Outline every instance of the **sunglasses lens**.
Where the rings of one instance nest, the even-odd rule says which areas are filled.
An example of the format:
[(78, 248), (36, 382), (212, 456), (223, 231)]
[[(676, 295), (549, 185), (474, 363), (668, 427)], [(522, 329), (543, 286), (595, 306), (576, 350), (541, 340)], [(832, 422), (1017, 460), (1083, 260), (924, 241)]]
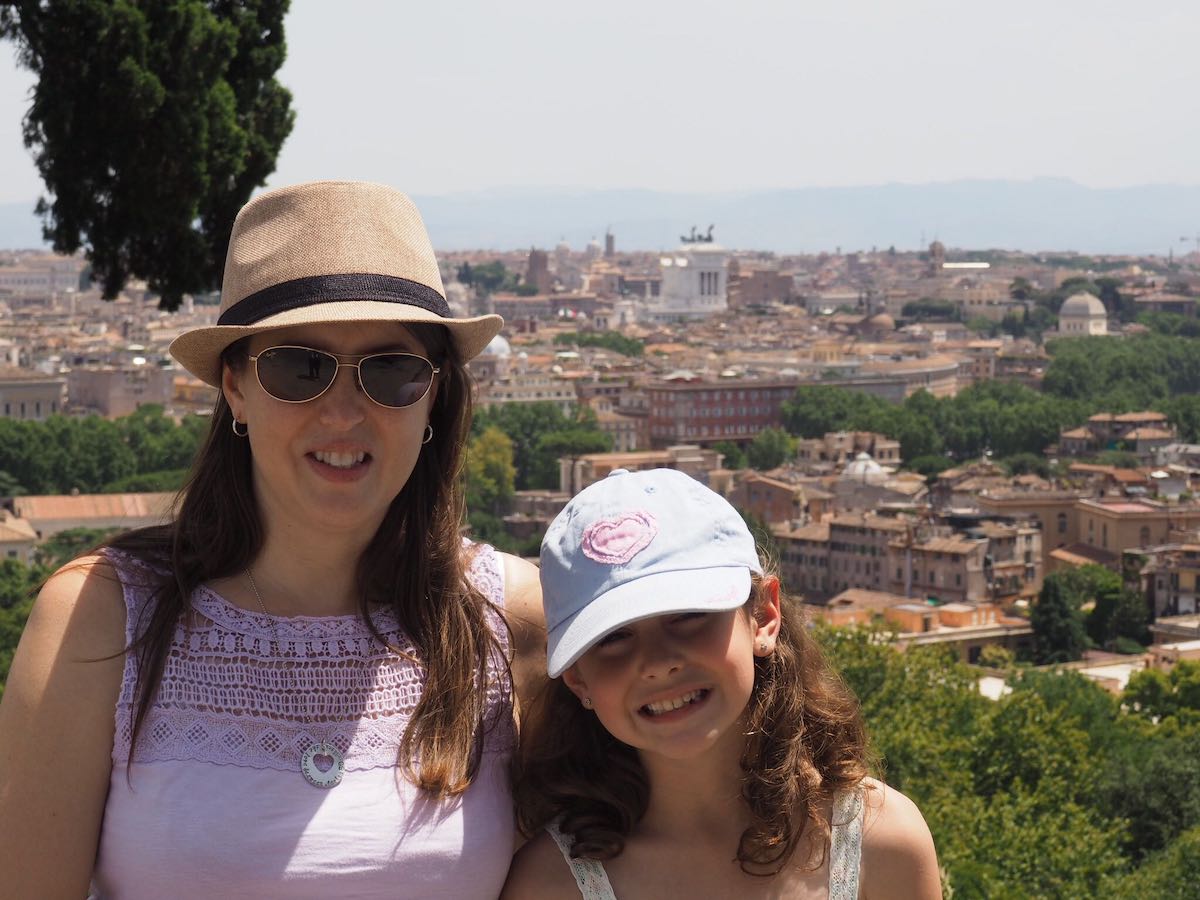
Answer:
[(434, 375), (432, 364), (423, 358), (408, 354), (390, 353), (367, 357), (360, 363), (360, 377), (364, 391), (377, 403), (394, 408), (407, 407), (422, 399), (429, 390)]
[(337, 359), (327, 354), (319, 351), (298, 347), (275, 347), (264, 351), (257, 357), (257, 372), (260, 383), (265, 391), (280, 400), (295, 402), (311, 400), (320, 394), (332, 383), (337, 371)]

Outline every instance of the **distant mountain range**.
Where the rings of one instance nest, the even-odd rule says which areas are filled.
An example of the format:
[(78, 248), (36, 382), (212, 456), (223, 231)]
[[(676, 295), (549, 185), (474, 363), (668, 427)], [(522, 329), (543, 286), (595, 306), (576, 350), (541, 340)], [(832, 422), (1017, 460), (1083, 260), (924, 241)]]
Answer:
[[(849, 251), (891, 247), (910, 251), (939, 238), (947, 247), (1102, 253), (1185, 253), (1196, 249), (1200, 233), (1200, 186), (1151, 185), (1109, 189), (1087, 188), (1066, 179), (1044, 178), (1026, 181), (968, 180), (916, 185), (896, 184), (856, 187), (807, 188), (715, 193), (674, 193), (645, 190), (604, 190), (517, 188), (416, 197), (436, 247), (440, 249), (518, 249), (534, 246), (550, 249), (563, 238), (577, 251), (612, 230), (618, 250), (657, 250), (676, 246), (680, 235), (715, 224), (714, 237), (723, 247), (790, 252)], [(0, 204), (0, 247), (41, 247), (40, 227), (29, 204)]]

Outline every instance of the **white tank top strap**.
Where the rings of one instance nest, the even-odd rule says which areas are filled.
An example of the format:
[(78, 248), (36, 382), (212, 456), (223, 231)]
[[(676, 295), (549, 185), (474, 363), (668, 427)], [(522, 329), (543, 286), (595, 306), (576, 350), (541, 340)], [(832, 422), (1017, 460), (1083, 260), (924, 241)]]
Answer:
[(859, 876), (865, 803), (864, 799), (865, 787), (860, 786), (835, 798), (832, 822), (829, 867), (829, 900), (857, 900), (859, 893)]
[(571, 856), (572, 838), (562, 833), (556, 821), (545, 825), (546, 830), (558, 846), (571, 870), (581, 894), (583, 900), (617, 900), (601, 861), (588, 858), (576, 858)]

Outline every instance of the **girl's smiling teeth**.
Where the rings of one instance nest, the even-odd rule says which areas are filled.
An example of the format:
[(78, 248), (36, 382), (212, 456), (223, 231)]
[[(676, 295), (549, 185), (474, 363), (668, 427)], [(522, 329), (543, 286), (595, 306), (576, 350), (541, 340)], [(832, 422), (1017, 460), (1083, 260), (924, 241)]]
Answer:
[(319, 450), (312, 453), (313, 457), (320, 462), (336, 468), (349, 468), (363, 462), (367, 455), (362, 451), (329, 451)]
[(639, 710), (640, 714), (652, 717), (657, 717), (696, 703), (704, 699), (709, 693), (709, 689), (696, 689), (680, 695), (676, 697), (650, 703), (643, 705)]

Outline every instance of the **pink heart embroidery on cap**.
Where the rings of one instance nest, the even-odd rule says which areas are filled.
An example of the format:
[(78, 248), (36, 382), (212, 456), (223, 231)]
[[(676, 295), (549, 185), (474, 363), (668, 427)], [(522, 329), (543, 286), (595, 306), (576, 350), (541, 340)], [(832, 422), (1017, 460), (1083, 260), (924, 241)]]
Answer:
[(626, 563), (650, 543), (658, 532), (657, 523), (650, 513), (643, 511), (633, 511), (614, 518), (602, 519), (587, 526), (582, 535), (582, 551), (589, 558), (599, 563), (613, 565)]

